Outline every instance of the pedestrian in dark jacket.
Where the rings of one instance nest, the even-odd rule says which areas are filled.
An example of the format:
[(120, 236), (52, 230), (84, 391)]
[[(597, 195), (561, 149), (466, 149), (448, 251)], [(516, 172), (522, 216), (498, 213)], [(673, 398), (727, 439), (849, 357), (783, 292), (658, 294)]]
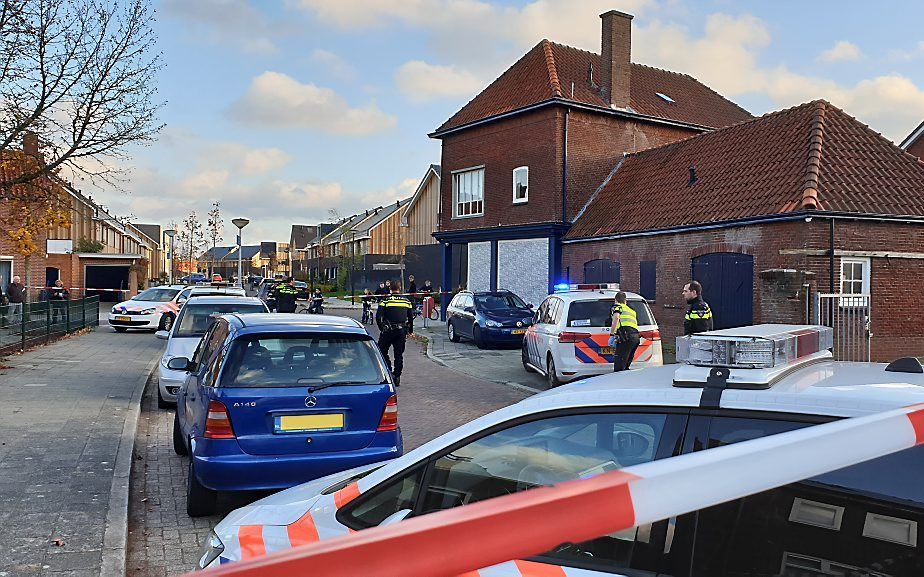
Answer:
[(66, 303), (69, 299), (69, 290), (63, 286), (63, 283), (60, 279), (55, 282), (54, 286), (49, 289), (48, 296), (52, 310), (53, 324), (58, 322), (59, 316), (63, 321), (66, 317), (66, 310), (68, 305)]
[(713, 315), (709, 306), (702, 298), (702, 287), (700, 283), (696, 281), (692, 281), (684, 286), (683, 295), (688, 306), (684, 319), (684, 334), (689, 335), (713, 330)]
[(9, 302), (10, 323), (18, 322), (21, 317), (24, 303), (26, 299), (26, 287), (22, 284), (20, 276), (13, 276), (7, 290), (7, 295)]

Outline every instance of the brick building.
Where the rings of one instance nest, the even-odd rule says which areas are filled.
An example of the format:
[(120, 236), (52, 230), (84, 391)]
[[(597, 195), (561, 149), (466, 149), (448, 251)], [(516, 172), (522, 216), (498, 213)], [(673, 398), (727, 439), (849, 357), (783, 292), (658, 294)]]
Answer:
[(922, 122), (912, 133), (907, 136), (900, 145), (902, 149), (924, 160), (924, 122)]
[(563, 275), (561, 241), (575, 216), (623, 154), (654, 147), (750, 119), (752, 115), (689, 76), (631, 63), (631, 16), (613, 10), (602, 15), (601, 55), (543, 40), (429, 136), (442, 141), (440, 227), (435, 236), (442, 246), (443, 287), (463, 284), (474, 290), (510, 288), (536, 304)]
[[(639, 292), (652, 301), (665, 340), (682, 333), (683, 300), (679, 290), (692, 277), (704, 284), (705, 299), (713, 306), (717, 328), (764, 322), (802, 323), (811, 320), (812, 292), (870, 294), (870, 309), (862, 314), (871, 321), (873, 360), (889, 360), (902, 356), (924, 354), (924, 326), (920, 321), (920, 280), (924, 267), (924, 164), (842, 111), (823, 101), (816, 101), (692, 138), (627, 156), (610, 168), (611, 174), (595, 192), (565, 237), (563, 263), (571, 281), (619, 281), (624, 289)], [(848, 298), (837, 305), (839, 314), (854, 313), (858, 305)]]

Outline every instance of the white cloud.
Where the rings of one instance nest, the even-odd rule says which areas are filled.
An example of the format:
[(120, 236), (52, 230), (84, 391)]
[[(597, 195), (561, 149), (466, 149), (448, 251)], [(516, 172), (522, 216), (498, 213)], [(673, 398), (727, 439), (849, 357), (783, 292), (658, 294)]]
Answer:
[(207, 170), (195, 173), (187, 177), (180, 183), (183, 189), (191, 193), (203, 193), (207, 196), (214, 193), (223, 191), (226, 187), (230, 174), (228, 170)]
[(818, 60), (822, 62), (855, 61), (860, 59), (864, 56), (857, 45), (847, 41), (842, 40), (836, 42), (834, 46), (824, 51), (819, 55)]
[(338, 183), (310, 183), (274, 181), (272, 185), (274, 197), (280, 201), (278, 206), (285, 206), (287, 210), (318, 209), (325, 209), (340, 205), (342, 198), (342, 186)]
[(277, 148), (252, 148), (236, 142), (228, 142), (203, 143), (198, 147), (199, 153), (198, 165), (203, 169), (216, 166), (222, 166), (240, 176), (250, 176), (259, 175), (278, 170), (289, 164), (293, 158), (287, 153)]
[(304, 84), (282, 73), (268, 71), (254, 78), (245, 94), (233, 105), (230, 111), (232, 117), (245, 124), (271, 128), (302, 128), (316, 130), (330, 134), (349, 135), (365, 135), (389, 130), (397, 125), (397, 117), (382, 112), (373, 101), (360, 108), (353, 108), (344, 99), (331, 89), (317, 86), (310, 83)]
[(395, 80), (398, 87), (411, 102), (423, 102), (446, 97), (456, 97), (477, 94), (486, 84), (485, 80), (468, 71), (458, 69), (452, 66), (440, 66), (417, 60), (405, 63), (395, 72)]
[(311, 54), (311, 61), (322, 65), (326, 68), (337, 78), (344, 81), (354, 81), (357, 75), (356, 71), (353, 67), (337, 54), (327, 50), (321, 49), (314, 49)]
[(204, 30), (205, 34), (195, 34), (196, 38), (202, 37), (211, 42), (231, 46), (246, 53), (265, 56), (274, 54), (279, 50), (269, 38), (278, 32), (278, 26), (270, 26), (263, 14), (252, 6), (248, 0), (164, 0), (164, 9), (168, 16), (189, 22), (199, 29)]
[(414, 178), (406, 178), (398, 184), (379, 191), (362, 196), (360, 200), (361, 206), (369, 208), (391, 204), (397, 201), (406, 199), (413, 195), (420, 181)]

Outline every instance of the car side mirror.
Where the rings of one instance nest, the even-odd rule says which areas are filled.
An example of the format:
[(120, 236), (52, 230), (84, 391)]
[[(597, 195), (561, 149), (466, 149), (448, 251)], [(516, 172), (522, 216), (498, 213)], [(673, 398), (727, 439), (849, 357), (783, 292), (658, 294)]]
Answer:
[(403, 520), (411, 513), (411, 509), (402, 509), (385, 518), (378, 526), (385, 526), (399, 522)]
[(466, 306), (464, 309), (465, 312), (469, 313), (473, 313), (475, 312), (475, 308), (472, 306)]
[(193, 364), (188, 358), (184, 357), (174, 357), (169, 360), (167, 364), (168, 369), (188, 372), (192, 372), (193, 368)]
[(534, 304), (530, 303), (527, 303), (527, 308), (532, 309), (534, 308)]
[(169, 338), (169, 332), (165, 330), (159, 330), (155, 332), (155, 337), (162, 340), (168, 340)]

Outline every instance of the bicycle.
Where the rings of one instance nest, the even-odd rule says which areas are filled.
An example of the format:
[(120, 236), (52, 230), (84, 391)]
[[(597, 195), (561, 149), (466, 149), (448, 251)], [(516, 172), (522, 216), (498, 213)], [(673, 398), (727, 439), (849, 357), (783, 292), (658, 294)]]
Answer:
[[(436, 321), (439, 319), (439, 311), (435, 305), (430, 308), (428, 316), (429, 320)], [(415, 318), (423, 316), (423, 302), (419, 302), (415, 304), (414, 313)]]

